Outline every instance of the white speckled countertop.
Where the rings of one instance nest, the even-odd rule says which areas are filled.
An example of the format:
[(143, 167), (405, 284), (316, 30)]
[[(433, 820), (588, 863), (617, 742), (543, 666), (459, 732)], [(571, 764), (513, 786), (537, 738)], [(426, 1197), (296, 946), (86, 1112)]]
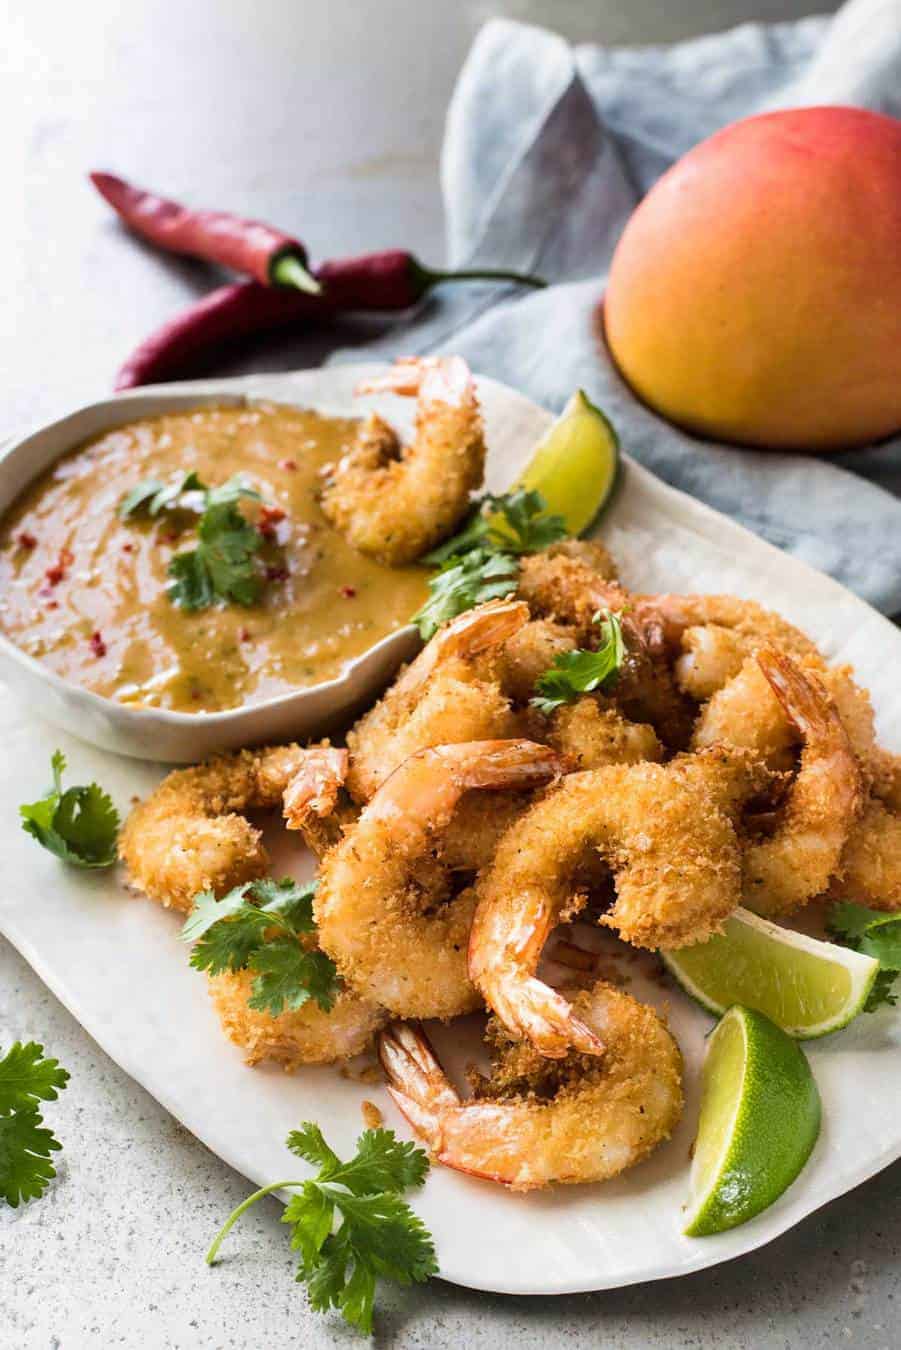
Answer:
[[(775, 19), (833, 6), (793, 0), (693, 0), (665, 10), (653, 0), (505, 0), (447, 5), (434, 0), (382, 0), (377, 9), (351, 0), (193, 0), (135, 0), (125, 9), (111, 0), (50, 8), (11, 0), (0, 15), (0, 143), (5, 181), (13, 187), (0, 220), (5, 279), (0, 364), (4, 377), (2, 426), (11, 429), (107, 390), (117, 362), (143, 333), (211, 282), (205, 270), (188, 262), (159, 261), (125, 238), (81, 181), (87, 167), (109, 167), (203, 203), (228, 205), (298, 230), (318, 255), (400, 243), (437, 264), (442, 252), (436, 159), (445, 104), (467, 45), (481, 21), (496, 13), (547, 24), (573, 38), (613, 42), (664, 41), (753, 17)], [(225, 1215), (248, 1192), (248, 1184), (202, 1147), (102, 1053), (9, 946), (0, 939), (0, 1048), (16, 1038), (40, 1040), (73, 1074), (69, 1089), (45, 1113), (64, 1144), (58, 1178), (43, 1201), (16, 1210), (0, 1207), (0, 1346), (14, 1350), (125, 1346), (132, 1350), (359, 1344), (339, 1320), (313, 1315), (292, 1278), (292, 1260), (276, 1201), (259, 1206), (242, 1221), (217, 1269), (205, 1268), (202, 1254)], [(713, 1271), (655, 1285), (579, 1297), (516, 1299), (475, 1293), (441, 1284), (380, 1295), (376, 1344), (396, 1347), (613, 1346), (627, 1350), (837, 1347), (883, 1350), (897, 1344), (895, 1294), (901, 1295), (901, 1163), (762, 1251)], [(309, 364), (316, 349), (284, 342), (263, 348), (222, 373)]]

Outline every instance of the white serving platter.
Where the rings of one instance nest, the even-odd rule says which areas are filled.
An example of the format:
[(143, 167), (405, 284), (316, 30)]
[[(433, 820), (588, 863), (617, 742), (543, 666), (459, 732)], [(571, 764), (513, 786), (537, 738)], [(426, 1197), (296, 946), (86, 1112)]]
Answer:
[[(58, 745), (70, 758), (69, 783), (98, 779), (125, 812), (133, 795), (147, 793), (163, 772), (159, 766), (103, 752), (49, 726), (0, 686), (0, 727), (5, 763), (0, 800), (6, 883), (0, 891), (0, 928), (100, 1045), (202, 1141), (257, 1185), (306, 1169), (283, 1146), (287, 1132), (305, 1118), (317, 1120), (336, 1149), (350, 1151), (362, 1126), (360, 1102), (374, 1100), (401, 1134), (410, 1133), (378, 1083), (356, 1081), (333, 1069), (308, 1069), (291, 1076), (268, 1068), (248, 1069), (220, 1032), (201, 976), (189, 967), (175, 916), (127, 893), (120, 873), (80, 874), (59, 864), (18, 828), (17, 807), (46, 788), (50, 753)], [(681, 994), (635, 976), (630, 991), (667, 1010), (686, 1062), (686, 1112), (677, 1134), (646, 1163), (611, 1183), (524, 1196), (436, 1167), (413, 1203), (436, 1239), (442, 1278), (474, 1288), (513, 1293), (544, 1294), (603, 1289), (686, 1273), (730, 1259), (759, 1247), (901, 1156), (901, 1019), (891, 1010), (861, 1017), (846, 1031), (806, 1047), (824, 1102), (822, 1135), (803, 1175), (772, 1208), (742, 1228), (708, 1239), (688, 1239), (679, 1232), (688, 1184), (688, 1158), (697, 1120), (699, 1068), (712, 1019)], [(851, 662), (872, 694), (883, 744), (901, 751), (901, 632), (841, 586), (656, 479), (626, 457), (620, 490), (599, 531), (619, 562), (626, 585), (641, 590), (730, 591), (771, 605), (811, 634), (834, 660)], [(508, 485), (551, 419), (548, 413), (502, 385), (480, 380), (489, 438), (489, 485), (496, 491)], [(347, 412), (355, 373), (344, 369), (178, 386), (181, 394), (240, 393)], [(457, 1024), (440, 1032), (439, 1047), (459, 1062), (473, 1043), (474, 1027)], [(310, 858), (294, 856), (298, 876), (311, 871)]]

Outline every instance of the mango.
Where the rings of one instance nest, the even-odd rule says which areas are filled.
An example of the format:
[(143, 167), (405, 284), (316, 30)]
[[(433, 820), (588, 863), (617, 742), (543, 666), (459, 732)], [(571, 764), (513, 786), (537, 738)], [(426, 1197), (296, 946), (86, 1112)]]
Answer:
[(691, 150), (660, 179), (631, 216), (614, 254), (603, 309), (607, 344), (620, 371), (640, 398), (666, 418), (704, 437), (758, 447), (811, 451), (847, 448), (872, 443), (901, 429), (901, 121), (852, 107), (822, 106), (763, 114), (734, 123)]

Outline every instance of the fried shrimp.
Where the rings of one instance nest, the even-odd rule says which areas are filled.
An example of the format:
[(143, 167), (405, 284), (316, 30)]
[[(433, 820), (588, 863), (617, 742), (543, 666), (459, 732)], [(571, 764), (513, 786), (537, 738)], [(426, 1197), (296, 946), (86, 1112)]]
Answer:
[(197, 893), (208, 889), (219, 895), (239, 884), (264, 876), (270, 863), (259, 832), (245, 817), (244, 811), (277, 807), (305, 752), (294, 745), (220, 756), (204, 764), (170, 773), (144, 802), (134, 806), (119, 836), (119, 855), (128, 868), (130, 880), (136, 887), (165, 906), (188, 912)]
[(468, 979), (466, 949), (476, 896), (471, 887), (454, 897), (446, 887), (445, 870), (438, 865), (434, 853), (464, 791), (536, 787), (548, 782), (562, 770), (560, 758), (550, 748), (523, 741), (488, 741), (423, 749), (405, 761), (377, 792), (343, 840), (324, 857), (315, 905), (320, 945), (335, 962), (343, 978), (360, 996), (386, 1007), (399, 1016), (450, 1017), (474, 1009), (481, 1000)]
[(664, 756), (664, 749), (653, 728), (647, 724), (627, 721), (607, 700), (586, 695), (572, 704), (565, 705), (553, 713), (546, 731), (546, 738), (550, 744), (568, 758), (578, 770), (596, 769), (611, 764), (629, 764), (647, 760), (660, 761)]
[(901, 909), (901, 815), (874, 796), (865, 803), (860, 816), (850, 830), (837, 873), (830, 886), (830, 894), (836, 899), (847, 899), (872, 909), (893, 911)]
[(466, 612), (444, 624), (383, 697), (346, 735), (351, 758), (346, 784), (353, 798), (360, 803), (369, 800), (383, 781), (410, 755), (428, 746), (473, 740), (508, 738), (516, 732), (515, 720), (510, 701), (490, 673), (478, 661), (498, 649), (529, 621), (528, 607), (520, 601), (496, 600)]
[(524, 1191), (559, 1183), (603, 1181), (642, 1161), (655, 1147), (670, 1136), (682, 1113), (681, 1056), (675, 1041), (658, 1015), (625, 993), (603, 982), (573, 998), (574, 1015), (606, 1046), (601, 1059), (573, 1053), (552, 1064), (525, 1042), (511, 1040), (494, 1020), (488, 1024), (493, 1064), (491, 1076), (474, 1083), (474, 1097), (464, 1102), (444, 1074), (422, 1030), (417, 1026), (393, 1025), (379, 1036), (379, 1053), (395, 1103), (437, 1159), (447, 1166)]
[[(681, 595), (664, 593), (639, 598), (641, 602), (652, 605), (662, 624), (665, 638), (674, 654), (678, 655), (689, 629), (694, 633), (690, 643), (695, 645), (695, 659), (702, 670), (715, 671), (717, 664), (735, 660), (736, 654), (751, 655), (759, 646), (770, 645), (800, 659), (821, 659), (817, 646), (799, 629), (777, 614), (752, 601), (726, 594)], [(694, 630), (712, 626), (719, 630), (705, 646)], [(692, 679), (692, 662), (682, 665), (682, 678)], [(726, 639), (723, 630), (732, 634), (731, 640)]]
[(401, 395), (419, 395), (414, 440), (404, 448), (391, 428), (378, 417), (369, 418), (355, 446), (329, 472), (321, 498), (322, 509), (337, 530), (358, 550), (393, 566), (414, 560), (452, 533), (470, 506), (470, 494), (482, 484), (485, 458), (484, 430), (473, 378), (462, 357), (401, 359), (387, 375), (362, 383), (358, 393), (391, 392)]
[[(690, 756), (666, 766), (650, 763), (608, 767), (570, 775), (527, 811), (501, 840), (491, 867), (478, 883), (479, 900), (470, 937), (470, 977), (511, 1034), (527, 1038), (545, 1057), (562, 1057), (571, 1047), (592, 1055), (602, 1050), (595, 1033), (555, 991), (534, 976), (547, 937), (571, 906), (574, 877), (585, 855), (597, 850), (609, 865), (614, 877), (617, 901), (601, 920), (634, 945), (655, 948), (687, 945), (710, 937), (740, 902), (741, 854), (732, 819), (732, 801), (724, 802), (722, 756), (713, 756), (715, 772), (707, 783), (701, 771), (702, 756)], [(734, 773), (745, 773), (744, 765), (736, 764)]]
[(779, 814), (779, 822), (772, 837), (747, 844), (743, 860), (743, 886), (746, 905), (769, 916), (792, 911), (827, 889), (832, 878), (839, 872), (846, 844), (863, 802), (861, 777), (850, 740), (832, 701), (815, 674), (805, 672), (797, 662), (775, 650), (763, 650), (755, 658), (802, 745), (799, 769)]
[(209, 990), (223, 1029), (230, 1040), (244, 1051), (246, 1062), (252, 1066), (266, 1059), (281, 1064), (288, 1072), (304, 1064), (331, 1063), (349, 1058), (365, 1050), (387, 1019), (387, 1014), (372, 1004), (358, 998), (346, 990), (339, 991), (331, 1010), (325, 1011), (312, 999), (296, 1010), (287, 1010), (276, 1016), (248, 1007), (254, 976), (250, 970), (226, 972), (209, 979)]

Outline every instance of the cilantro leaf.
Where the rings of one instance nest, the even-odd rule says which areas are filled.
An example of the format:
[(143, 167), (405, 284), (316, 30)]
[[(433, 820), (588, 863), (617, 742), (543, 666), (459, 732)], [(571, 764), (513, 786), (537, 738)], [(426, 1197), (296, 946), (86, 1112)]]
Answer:
[(155, 478), (149, 478), (141, 481), (122, 498), (118, 512), (121, 519), (125, 520), (144, 512), (152, 518), (177, 506), (181, 497), (189, 491), (207, 492), (205, 486), (194, 471), (179, 473), (167, 484)]
[(95, 783), (62, 790), (62, 775), (66, 765), (65, 756), (57, 750), (52, 757), (53, 787), (38, 801), (20, 806), (19, 810), (23, 828), (45, 848), (67, 863), (84, 868), (99, 868), (111, 866), (116, 860), (116, 843), (119, 827), (119, 815), (109, 795)]
[(560, 654), (548, 670), (536, 682), (536, 696), (530, 700), (531, 704), (548, 716), (562, 705), (574, 701), (582, 694), (609, 687), (615, 683), (624, 662), (626, 651), (620, 620), (611, 610), (594, 616), (601, 628), (601, 644), (597, 651), (579, 649)]
[(64, 1089), (70, 1076), (66, 1070), (61, 1068), (57, 1060), (43, 1057), (43, 1046), (35, 1042), (15, 1042), (0, 1063), (0, 1115), (22, 1110), (36, 1110), (40, 1101), (53, 1101), (58, 1099), (58, 1091)]
[(322, 1010), (328, 1012), (334, 1005), (337, 980), (337, 967), (323, 951), (306, 951), (294, 936), (274, 937), (256, 949), (247, 959), (247, 967), (257, 973), (247, 1007), (277, 1016), (285, 1009), (298, 1010), (312, 997)]
[(831, 907), (827, 920), (827, 933), (840, 943), (878, 961), (880, 966), (864, 1007), (864, 1012), (872, 1012), (885, 1005), (894, 1006), (899, 998), (893, 989), (901, 968), (901, 915), (874, 910), (848, 902), (837, 902)]
[(399, 1193), (408, 1187), (422, 1185), (430, 1165), (426, 1153), (414, 1144), (398, 1142), (391, 1130), (365, 1131), (358, 1141), (357, 1155), (343, 1163), (313, 1123), (307, 1122), (287, 1137), (288, 1148), (320, 1169), (315, 1179), (277, 1183), (255, 1194), (229, 1217), (210, 1249), (206, 1260), (212, 1265), (224, 1236), (240, 1213), (266, 1193), (289, 1186), (298, 1190), (287, 1203), (282, 1220), (291, 1227), (291, 1248), (301, 1254), (296, 1279), (306, 1284), (311, 1306), (319, 1311), (337, 1308), (348, 1323), (368, 1335), (372, 1330), (374, 1300), (378, 1279), (390, 1279), (402, 1285), (424, 1281), (438, 1270), (432, 1237)]
[(53, 1059), (43, 1057), (43, 1046), (33, 1042), (26, 1043), (16, 1042), (0, 1061), (0, 1194), (12, 1208), (41, 1196), (56, 1173), (50, 1159), (51, 1153), (60, 1149), (61, 1145), (50, 1130), (45, 1128), (37, 1106), (40, 1101), (53, 1101), (66, 1086), (70, 1075)]
[(487, 494), (476, 503), (464, 523), (462, 530), (426, 555), (421, 561), (433, 565), (442, 565), (452, 558), (458, 558), (477, 548), (520, 555), (540, 551), (568, 534), (563, 516), (549, 513), (544, 497), (538, 491), (518, 489), (510, 493), (499, 495)]
[(199, 523), (197, 548), (174, 555), (168, 569), (171, 580), (167, 593), (173, 603), (191, 611), (207, 608), (217, 600), (231, 601), (246, 606), (253, 604), (259, 596), (264, 580), (255, 565), (255, 556), (262, 544), (261, 536), (239, 511), (233, 497), (206, 506)]
[(340, 1158), (326, 1143), (320, 1127), (315, 1122), (303, 1122), (298, 1130), (290, 1131), (286, 1143), (291, 1151), (308, 1162), (320, 1166), (320, 1176), (329, 1175), (342, 1166)]
[(429, 581), (430, 597), (411, 620), (417, 625), (423, 639), (427, 641), (445, 621), (491, 599), (505, 597), (515, 590), (520, 568), (515, 558), (509, 554), (493, 553), (480, 548), (475, 549), (461, 557), (451, 557), (434, 578)]
[(299, 884), (289, 877), (282, 880), (260, 879), (237, 886), (219, 901), (208, 890), (195, 897), (194, 906), (180, 933), (182, 940), (196, 943), (190, 957), (190, 965), (211, 975), (248, 969), (256, 972), (248, 1007), (276, 1016), (285, 1009), (296, 1010), (312, 997), (325, 1012), (333, 1007), (338, 984), (336, 965), (322, 952), (306, 949), (298, 940), (301, 934), (315, 932), (312, 904), (316, 882)]
[(19, 1204), (42, 1196), (57, 1172), (49, 1160), (52, 1151), (57, 1151), (62, 1147), (49, 1129), (43, 1127), (41, 1115), (35, 1110), (25, 1110), (6, 1116), (0, 1116), (0, 1193), (11, 1207), (16, 1208)]

